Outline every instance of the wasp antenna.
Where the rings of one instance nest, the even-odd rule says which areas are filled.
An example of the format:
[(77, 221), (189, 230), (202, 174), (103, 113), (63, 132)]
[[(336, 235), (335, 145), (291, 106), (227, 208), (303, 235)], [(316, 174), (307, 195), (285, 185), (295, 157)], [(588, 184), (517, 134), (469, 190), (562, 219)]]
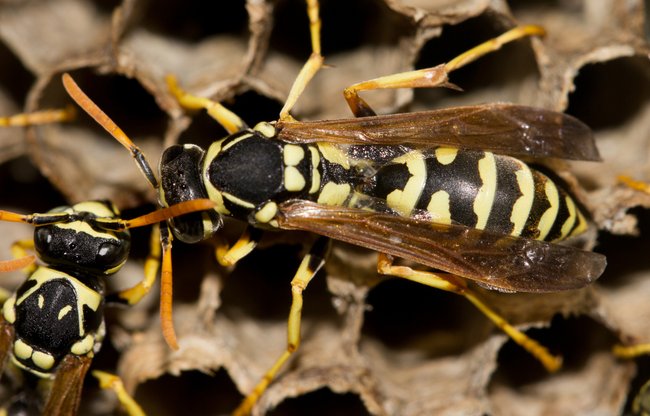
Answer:
[(72, 99), (89, 115), (131, 153), (141, 171), (153, 188), (158, 189), (158, 182), (146, 158), (140, 148), (133, 143), (123, 130), (86, 95), (68, 73), (63, 73), (62, 80), (64, 87)]
[(35, 255), (28, 255), (17, 259), (2, 261), (0, 261), (0, 272), (7, 272), (16, 270), (21, 269), (28, 266), (35, 261)]
[(33, 216), (20, 214), (8, 211), (0, 210), (0, 221), (15, 222), (31, 223), (30, 218)]
[(130, 220), (123, 220), (113, 221), (120, 225), (120, 228), (136, 228), (162, 222), (175, 217), (194, 212), (208, 210), (215, 207), (215, 203), (208, 199), (197, 199), (195, 200), (186, 201), (164, 208), (163, 208)]

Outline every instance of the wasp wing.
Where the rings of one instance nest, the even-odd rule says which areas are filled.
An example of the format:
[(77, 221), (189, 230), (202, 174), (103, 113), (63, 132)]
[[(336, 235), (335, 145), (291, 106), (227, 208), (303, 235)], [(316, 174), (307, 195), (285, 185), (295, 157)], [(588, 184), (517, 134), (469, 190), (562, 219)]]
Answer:
[(0, 374), (2, 374), (8, 358), (8, 355), (12, 348), (12, 344), (14, 339), (14, 327), (4, 319), (1, 313), (0, 316)]
[(530, 292), (549, 292), (580, 288), (592, 282), (602, 274), (607, 261), (603, 255), (557, 244), (492, 233), (457, 225), (443, 224), (354, 208), (327, 206), (304, 200), (293, 200), (280, 205), (279, 228), (305, 230), (346, 242), (392, 255), (476, 281), (480, 285), (494, 290)]
[(282, 140), (299, 143), (326, 142), (339, 144), (376, 145), (401, 145), (419, 148), (443, 146), (482, 150), (519, 157), (548, 158), (595, 161), (601, 161), (590, 128), (577, 119), (566, 114), (540, 108), (503, 103), (492, 103), (483, 105), (447, 108), (428, 111), (335, 120), (278, 123), (278, 137)]
[(93, 359), (87, 356), (79, 356), (72, 354), (67, 354), (60, 363), (53, 381), (43, 413), (45, 415), (77, 415), (85, 376)]

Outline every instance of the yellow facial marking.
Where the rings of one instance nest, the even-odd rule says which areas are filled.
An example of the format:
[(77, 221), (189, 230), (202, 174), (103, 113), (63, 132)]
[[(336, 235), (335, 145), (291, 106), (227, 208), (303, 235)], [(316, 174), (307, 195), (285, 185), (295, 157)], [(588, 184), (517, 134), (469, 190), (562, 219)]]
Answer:
[(71, 305), (67, 305), (64, 307), (60, 309), (58, 316), (58, 320), (60, 320), (72, 310), (72, 306)]
[(269, 202), (264, 205), (265, 206), (255, 214), (255, 218), (258, 222), (263, 223), (267, 223), (273, 219), (277, 213), (278, 209), (276, 202)]
[(402, 190), (397, 189), (388, 194), (386, 200), (389, 207), (394, 209), (404, 216), (409, 216), (417, 203), (426, 182), (426, 165), (423, 155), (417, 151), (413, 151), (394, 159), (394, 163), (405, 163), (411, 176)]
[(333, 144), (327, 143), (318, 143), (318, 148), (323, 156), (327, 161), (341, 165), (346, 170), (350, 168), (349, 160), (346, 154)]
[(210, 216), (206, 213), (205, 212), (201, 214), (202, 225), (203, 227), (203, 235), (205, 239), (206, 239), (212, 236), (212, 232), (213, 224)]
[(436, 159), (440, 164), (445, 165), (452, 163), (455, 159), (459, 150), (455, 148), (440, 147), (435, 150)]
[(4, 303), (3, 308), (3, 314), (4, 318), (8, 323), (12, 324), (14, 323), (16, 318), (15, 311), (15, 304), (16, 300), (15, 295), (13, 295)]
[(115, 273), (126, 263), (126, 259), (114, 267), (105, 271), (104, 270), (104, 275), (110, 275)]
[(477, 220), (476, 229), (484, 229), (489, 217), (494, 201), (497, 183), (497, 175), (495, 159), (493, 154), (489, 152), (485, 152), (485, 156), (478, 163), (478, 169), (482, 184), (473, 203), (473, 208), (474, 212), (477, 216)]
[(317, 202), (321, 204), (328, 205), (340, 206), (344, 204), (349, 195), (351, 191), (351, 186), (348, 184), (337, 184), (332, 182), (328, 182), (322, 189), (318, 198)]
[(42, 309), (44, 305), (45, 301), (44, 297), (43, 296), (39, 294), (38, 297), (38, 301), (37, 306), (38, 304), (39, 309)]
[(79, 356), (84, 355), (91, 351), (94, 345), (94, 337), (88, 334), (81, 340), (72, 345), (71, 350), (72, 353)]
[(32, 360), (35, 365), (44, 370), (49, 370), (53, 367), (54, 363), (54, 357), (51, 355), (41, 351), (35, 350), (32, 355)]
[(300, 191), (304, 189), (306, 183), (305, 179), (298, 169), (292, 166), (289, 166), (284, 169), (284, 185), (287, 191), (294, 192)]
[(114, 207), (112, 207), (116, 212), (113, 211), (103, 203), (95, 201), (85, 201), (72, 206), (73, 209), (78, 212), (82, 211), (86, 212), (90, 212), (94, 214), (99, 217), (113, 218), (120, 212)]
[(20, 339), (16, 339), (13, 346), (13, 351), (15, 356), (21, 359), (26, 360), (30, 358), (33, 352), (33, 348)]
[(295, 166), (299, 164), (303, 159), (305, 155), (304, 149), (301, 146), (288, 144), (283, 147), (283, 158), (285, 166)]
[(450, 224), (451, 222), (450, 203), (449, 205), (450, 198), (448, 193), (444, 190), (440, 190), (432, 195), (429, 203), (427, 206), (427, 211), (431, 214), (433, 223), (434, 222), (446, 224)]
[(550, 180), (546, 178), (545, 187), (545, 194), (550, 206), (542, 215), (539, 222), (538, 227), (540, 234), (538, 238), (539, 240), (543, 240), (548, 235), (557, 216), (559, 209), (559, 195), (556, 185)]
[(521, 195), (513, 205), (510, 221), (514, 224), (514, 226), (511, 234), (516, 236), (520, 235), (530, 214), (534, 199), (535, 187), (534, 180), (531, 170), (521, 161), (521, 169), (515, 173), (519, 190), (521, 191)]
[(105, 232), (100, 232), (92, 228), (87, 222), (79, 221), (76, 221), (68, 223), (60, 223), (56, 226), (63, 229), (69, 229), (78, 232), (82, 232), (97, 238), (110, 239), (117, 239), (115, 235)]
[(267, 138), (272, 138), (273, 136), (274, 138), (277, 133), (275, 127), (271, 124), (267, 122), (259, 122), (254, 128), (254, 130), (260, 133)]
[(317, 149), (311, 145), (309, 148), (311, 154), (312, 176), (312, 181), (309, 193), (312, 194), (318, 191), (320, 188), (321, 179), (320, 174), (318, 167), (320, 163), (320, 156)]

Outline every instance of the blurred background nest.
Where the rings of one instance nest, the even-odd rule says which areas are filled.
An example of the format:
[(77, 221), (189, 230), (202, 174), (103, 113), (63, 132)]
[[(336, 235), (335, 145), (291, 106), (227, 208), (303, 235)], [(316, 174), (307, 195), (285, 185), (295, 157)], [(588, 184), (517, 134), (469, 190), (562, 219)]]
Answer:
[[(650, 67), (645, 4), (639, 0), (553, 1), (322, 0), (323, 52), (329, 67), (317, 75), (293, 111), (302, 120), (350, 116), (340, 91), (352, 83), (390, 73), (439, 64), (519, 23), (534, 23), (547, 27), (548, 37), (517, 42), (452, 74), (451, 81), (465, 90), (382, 91), (364, 94), (377, 111), (383, 113), (502, 101), (541, 106), (575, 115), (593, 128), (604, 163), (571, 163), (565, 176), (593, 216), (599, 232), (596, 250), (607, 255), (609, 266), (596, 285), (571, 293), (540, 295), (483, 293), (492, 305), (566, 360), (563, 370), (552, 375), (496, 329), (463, 298), (412, 283), (376, 277), (373, 253), (336, 244), (331, 261), (306, 292), (302, 347), (256, 406), (259, 414), (285, 415), (566, 414), (621, 414), (640, 385), (650, 377), (650, 357), (629, 361), (615, 359), (609, 350), (616, 343), (650, 342), (650, 196), (617, 184), (616, 175), (624, 173), (650, 182)], [(154, 164), (165, 147), (178, 142), (206, 145), (226, 133), (203, 113), (184, 115), (164, 85), (163, 75), (173, 72), (188, 91), (222, 101), (251, 125), (263, 120), (275, 120), (293, 79), (311, 51), (304, 1), (231, 0), (226, 2), (123, 0), (60, 0), (38, 1), (0, 0), (0, 115), (64, 106), (70, 102), (61, 85), (60, 74), (70, 71), (86, 92), (138, 143)], [(119, 373), (142, 406), (152, 414), (221, 414), (231, 411), (285, 347), (286, 319), (290, 303), (290, 280), (299, 263), (308, 234), (276, 234), (232, 271), (218, 267), (209, 245), (175, 245), (175, 318), (181, 349), (172, 353), (160, 337), (155, 293), (132, 310), (110, 310), (107, 319), (109, 334), (92, 367)], [(0, 207), (26, 213), (43, 212), (60, 204), (100, 198), (113, 200), (129, 218), (153, 208), (154, 196), (127, 152), (82, 113), (74, 123), (25, 129), (0, 129)], [(112, 281), (117, 289), (141, 278), (148, 237), (147, 230), (135, 232), (133, 259)], [(99, 391), (93, 378), (86, 380), (81, 414), (109, 414), (117, 405), (111, 394)], [(31, 237), (31, 227), (1, 223), (0, 259), (10, 259), (9, 246), (15, 239)], [(3, 286), (12, 289), (24, 279), (19, 272), (2, 275)], [(230, 224), (225, 228), (236, 237), (241, 225)]]

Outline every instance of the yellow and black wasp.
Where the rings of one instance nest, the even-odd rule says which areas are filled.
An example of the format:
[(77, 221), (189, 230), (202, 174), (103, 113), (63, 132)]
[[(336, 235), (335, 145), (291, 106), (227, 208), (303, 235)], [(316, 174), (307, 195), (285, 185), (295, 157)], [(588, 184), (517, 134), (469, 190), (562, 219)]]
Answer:
[[(129, 220), (122, 219), (116, 207), (108, 201), (88, 201), (52, 209), (46, 213), (25, 215), (7, 211), (0, 211), (0, 221), (21, 222), (33, 225), (35, 229), (33, 239), (18, 241), (11, 248), (16, 259), (0, 262), (0, 271), (12, 270), (27, 267), (28, 279), (4, 302), (0, 319), (0, 370), (5, 369), (15, 381), (17, 391), (6, 407), (7, 414), (27, 414), (72, 415), (77, 413), (84, 377), (95, 353), (99, 350), (105, 332), (103, 313), (106, 302), (135, 304), (147, 293), (155, 281), (159, 263), (159, 245), (156, 238), (145, 267), (145, 278), (134, 287), (106, 296), (105, 281), (122, 267), (128, 258), (131, 242), (129, 229), (158, 223), (179, 215), (212, 208), (214, 203), (204, 199), (179, 204)], [(114, 389), (131, 415), (142, 414), (138, 407), (123, 390), (118, 379), (108, 373), (94, 372), (103, 387)], [(37, 257), (41, 264), (33, 263)], [(7, 358), (11, 362), (7, 369)]]
[[(254, 248), (263, 229), (301, 230), (379, 251), (378, 270), (381, 274), (400, 277), (465, 296), (510, 337), (534, 355), (551, 371), (560, 367), (560, 359), (505, 321), (468, 287), (467, 278), (486, 288), (508, 292), (549, 292), (581, 288), (599, 277), (607, 264), (603, 255), (556, 243), (584, 232), (588, 221), (576, 200), (557, 182), (517, 158), (530, 160), (550, 158), (595, 161), (600, 160), (590, 129), (572, 116), (543, 109), (511, 104), (488, 104), (413, 113), (376, 116), (370, 106), (358, 96), (359, 91), (383, 88), (432, 87), (449, 85), (448, 73), (516, 39), (545, 34), (539, 26), (520, 26), (472, 49), (445, 64), (431, 68), (387, 76), (348, 87), (343, 93), (356, 119), (298, 122), (289, 113), (302, 91), (324, 63), (320, 50), (320, 24), (318, 0), (307, 0), (313, 52), (294, 83), (277, 122), (259, 124), (251, 129), (237, 116), (218, 103), (182, 91), (172, 77), (167, 78), (169, 88), (185, 109), (205, 109), (231, 134), (203, 149), (195, 145), (177, 145), (166, 149), (160, 161), (160, 184), (141, 150), (79, 88), (67, 73), (62, 80), (70, 96), (130, 152), (152, 187), (157, 190), (161, 206), (206, 197), (215, 202), (214, 211), (169, 221), (174, 237), (192, 243), (210, 237), (221, 228), (223, 215), (247, 222), (249, 227), (233, 246), (219, 246), (216, 255), (221, 264), (234, 264)], [(288, 343), (285, 351), (234, 413), (246, 415), (299, 344), (303, 291), (324, 263), (328, 245), (321, 237), (303, 261), (291, 283), (293, 299), (288, 322)], [(393, 263), (393, 256), (409, 260), (438, 271), (418, 270)], [(172, 332), (168, 332), (168, 344), (177, 346)]]

